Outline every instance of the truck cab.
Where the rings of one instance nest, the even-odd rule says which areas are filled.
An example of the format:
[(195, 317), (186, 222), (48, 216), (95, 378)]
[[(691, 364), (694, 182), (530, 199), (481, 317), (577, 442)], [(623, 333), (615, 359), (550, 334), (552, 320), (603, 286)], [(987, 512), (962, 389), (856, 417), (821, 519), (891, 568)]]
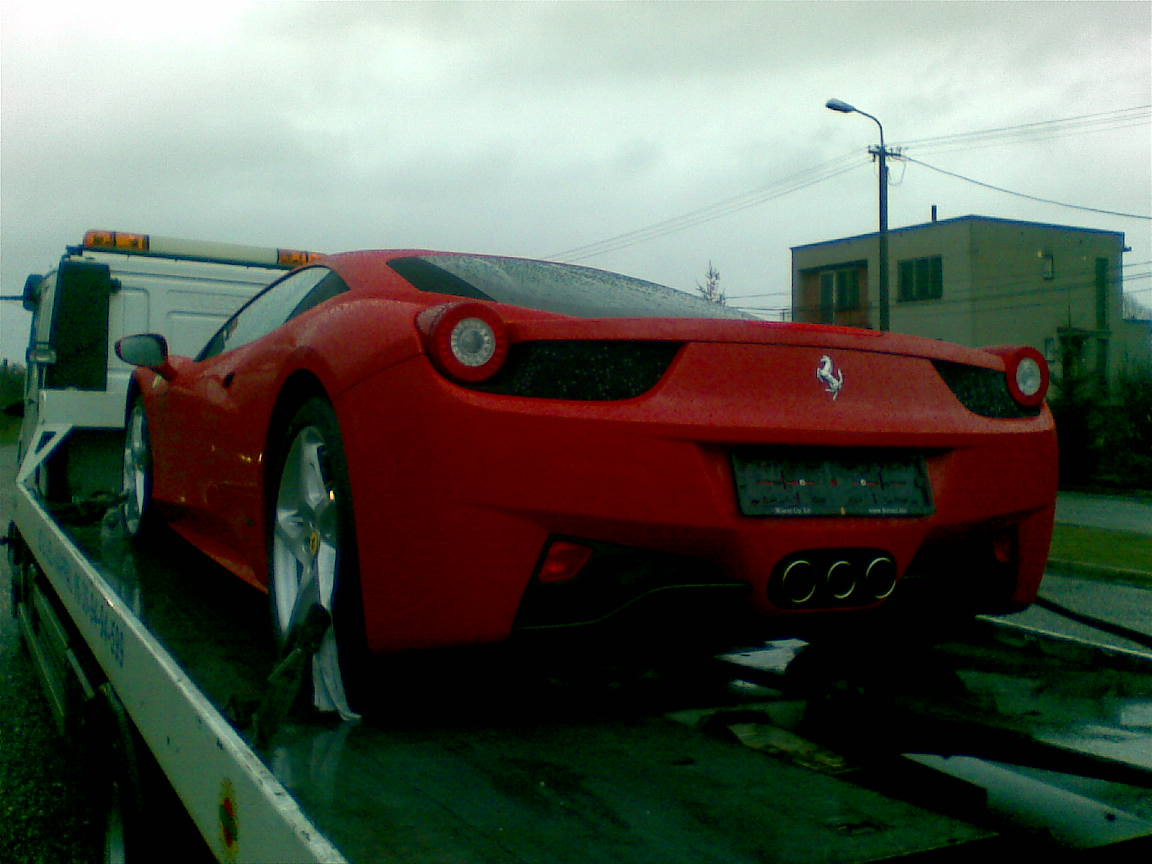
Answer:
[(126, 397), (132, 368), (115, 357), (114, 344), (125, 333), (153, 332), (164, 335), (175, 354), (194, 355), (239, 306), (278, 277), (313, 258), (312, 252), (192, 241), (153, 235), (96, 230), (86, 232), (80, 245), (68, 247), (53, 270), (27, 277), (22, 303), (32, 314), (19, 453), (21, 476), (35, 475), (36, 486), (50, 502), (86, 500), (119, 493)]

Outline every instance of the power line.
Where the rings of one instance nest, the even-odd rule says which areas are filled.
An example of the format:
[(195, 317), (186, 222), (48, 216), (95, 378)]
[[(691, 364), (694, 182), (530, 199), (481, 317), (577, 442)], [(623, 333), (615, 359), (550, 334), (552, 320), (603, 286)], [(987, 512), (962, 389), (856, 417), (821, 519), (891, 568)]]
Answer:
[[(779, 316), (783, 319), (796, 320), (797, 316), (806, 316), (817, 312), (819, 307), (813, 306), (743, 306), (733, 304), (731, 308), (754, 313), (768, 313)], [(994, 306), (986, 306), (981, 310), (983, 314), (992, 314), (1002, 312), (1014, 312), (1031, 309), (1052, 308), (1053, 304), (1049, 301), (1041, 302), (1017, 302)], [(1131, 290), (1125, 290), (1123, 297), (1131, 297), (1152, 293), (1152, 286)], [(931, 301), (933, 310), (950, 303), (960, 303), (964, 300), (953, 300), (949, 301)], [(861, 310), (851, 310), (849, 311), (869, 313), (874, 307), (870, 305)], [(1142, 274), (1143, 278), (1152, 277), (1152, 273)], [(1012, 300), (1010, 296), (998, 299)], [(1019, 295), (1020, 300), (1024, 299), (1023, 295)]]
[(951, 149), (974, 149), (1030, 139), (1060, 137), (1077, 134), (1107, 131), (1147, 124), (1152, 118), (1152, 105), (1142, 105), (1128, 108), (1022, 124), (902, 141), (899, 146), (938, 152)]
[(973, 184), (1018, 197), (1063, 207), (1108, 215), (1152, 221), (1152, 216), (1114, 211), (1067, 203), (1014, 191), (965, 176), (958, 173), (946, 170), (906, 155), (902, 157), (907, 161), (920, 165), (942, 174), (960, 179)]
[[(968, 302), (1045, 293), (1069, 292), (1092, 289), (1099, 284), (1094, 273), (1084, 270), (1083, 275), (1070, 278), (1067, 274), (1043, 285), (1035, 286), (1035, 271), (1027, 268), (1017, 268), (1012, 270), (1000, 271), (1000, 278), (994, 282), (981, 283), (981, 294), (977, 296), (954, 296), (929, 302), (946, 305), (955, 302)], [(1108, 280), (1110, 284), (1118, 284), (1125, 286), (1134, 281), (1152, 277), (1152, 270), (1143, 272), (1128, 272)], [(784, 295), (792, 296), (789, 288), (764, 294), (731, 296), (730, 299), (739, 300), (765, 296)], [(1143, 268), (1152, 264), (1152, 260), (1123, 263), (1120, 269), (1129, 271), (1138, 267)], [(1020, 292), (1014, 289), (1024, 286), (1031, 286)], [(783, 307), (762, 307), (769, 309), (787, 308)], [(1135, 293), (1126, 289), (1123, 293)]]
[[(545, 256), (550, 259), (572, 262), (584, 260), (684, 230), (767, 202), (839, 175), (867, 163), (850, 160), (855, 153), (849, 153), (764, 186), (635, 230)], [(972, 149), (993, 144), (1053, 137), (1089, 131), (1105, 131), (1148, 123), (1152, 115), (1152, 104), (1109, 111), (907, 141), (901, 146), (923, 145), (930, 149)], [(992, 189), (1046, 203), (1110, 215), (1143, 219), (1151, 217), (1078, 206), (1014, 192), (955, 174), (954, 176)], [(908, 160), (945, 174), (952, 173), (904, 155)]]
[(971, 141), (961, 140), (933, 145), (916, 146), (917, 151), (923, 153), (938, 153), (956, 151), (970, 152), (995, 147), (1009, 146), (1022, 143), (1033, 143), (1052, 138), (1063, 138), (1079, 135), (1108, 132), (1148, 125), (1150, 120), (1141, 118), (1091, 128), (1060, 130), (1055, 130), (1048, 134), (1022, 132), (1021, 134), (990, 137), (984, 140), (976, 139)]
[[(1030, 285), (1035, 281), (1035, 269), (1016, 268), (1006, 271), (1000, 271), (1002, 279), (989, 287), (1002, 292), (1015, 286)], [(774, 291), (750, 294), (728, 295), (728, 301), (744, 300), (778, 296), (791, 297), (791, 288), (787, 288)], [(1096, 283), (1093, 275), (1090, 281), (1062, 281), (1051, 283), (1063, 288), (1082, 288)], [(1130, 270), (1137, 267), (1145, 267), (1152, 264), (1152, 259), (1140, 261), (1122, 263), (1120, 270)], [(1122, 276), (1122, 282), (1126, 284), (1132, 280), (1149, 277), (1150, 273), (1127, 273)], [(767, 308), (791, 308), (789, 307), (763, 307)], [(737, 307), (741, 308), (756, 308), (754, 307)]]
[(854, 151), (821, 164), (785, 177), (773, 183), (657, 223), (607, 238), (603, 240), (544, 256), (549, 259), (573, 262), (593, 257), (719, 218), (749, 208), (834, 177), (868, 163)]
[[(1035, 308), (1052, 307), (1053, 299), (1065, 295), (1092, 290), (1097, 284), (1094, 278), (1089, 276), (1084, 279), (1053, 283), (1022, 291), (1003, 290), (1019, 282), (1002, 282), (986, 285), (979, 295), (963, 294), (922, 301), (896, 301), (898, 305), (909, 304), (905, 308), (922, 308), (936, 310), (944, 307), (966, 305), (974, 308), (978, 306), (985, 312), (995, 312)], [(819, 311), (823, 304), (775, 306), (738, 305), (732, 304), (734, 308), (750, 311), (786, 313), (790, 312), (793, 316), (813, 314)], [(1152, 271), (1126, 274), (1124, 280), (1126, 285), (1132, 281), (1152, 278)], [(1152, 292), (1152, 287), (1123, 290), (1125, 296)], [(1048, 295), (1043, 302), (1011, 302), (1015, 300), (1027, 300), (1041, 295)], [(868, 304), (863, 311), (869, 311), (874, 308), (874, 304)], [(841, 310), (847, 312), (860, 310)]]

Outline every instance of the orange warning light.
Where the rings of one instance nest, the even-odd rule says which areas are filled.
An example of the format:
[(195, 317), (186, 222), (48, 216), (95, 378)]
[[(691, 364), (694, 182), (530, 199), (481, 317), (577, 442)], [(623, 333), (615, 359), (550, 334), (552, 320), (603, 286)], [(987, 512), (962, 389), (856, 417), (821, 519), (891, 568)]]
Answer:
[(300, 267), (311, 263), (320, 256), (316, 253), (298, 250), (286, 249), (277, 249), (277, 260), (278, 264), (288, 267)]
[(149, 236), (145, 234), (98, 230), (90, 230), (85, 233), (82, 245), (87, 248), (125, 250), (144, 252), (149, 251)]

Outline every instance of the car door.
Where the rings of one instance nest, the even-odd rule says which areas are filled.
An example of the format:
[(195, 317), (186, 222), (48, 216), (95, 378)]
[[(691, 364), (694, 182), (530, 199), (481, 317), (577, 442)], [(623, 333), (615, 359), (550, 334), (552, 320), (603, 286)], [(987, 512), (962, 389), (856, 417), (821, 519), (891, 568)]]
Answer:
[(189, 376), (187, 390), (177, 395), (174, 389), (170, 400), (204, 439), (196, 445), (204, 455), (200, 476), (190, 479), (200, 520), (243, 562), (252, 568), (257, 581), (263, 578), (258, 566), (264, 555), (263, 520), (263, 462), (269, 418), (278, 394), (275, 389), (296, 346), (293, 332), (283, 324), (347, 286), (328, 268), (312, 267), (294, 273), (271, 286), (242, 309), (222, 329), (202, 353), (195, 376)]

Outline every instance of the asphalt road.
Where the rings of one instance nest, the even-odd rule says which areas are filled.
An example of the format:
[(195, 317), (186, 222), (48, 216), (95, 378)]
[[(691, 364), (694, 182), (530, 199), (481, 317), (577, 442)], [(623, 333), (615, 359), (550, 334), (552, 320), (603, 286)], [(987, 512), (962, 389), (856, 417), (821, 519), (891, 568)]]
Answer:
[[(6, 562), (0, 566), (0, 862), (86, 862), (92, 860), (92, 826), (88, 805), (84, 798), (78, 761), (58, 732), (19, 637), (16, 619), (12, 615), (10, 576)], [(0, 526), (5, 530), (10, 520), (15, 445), (1, 445), (0, 450)]]
[(1059, 495), (1056, 517), (1058, 523), (1078, 525), (1152, 535), (1152, 499), (1145, 497), (1069, 492), (1063, 492)]

